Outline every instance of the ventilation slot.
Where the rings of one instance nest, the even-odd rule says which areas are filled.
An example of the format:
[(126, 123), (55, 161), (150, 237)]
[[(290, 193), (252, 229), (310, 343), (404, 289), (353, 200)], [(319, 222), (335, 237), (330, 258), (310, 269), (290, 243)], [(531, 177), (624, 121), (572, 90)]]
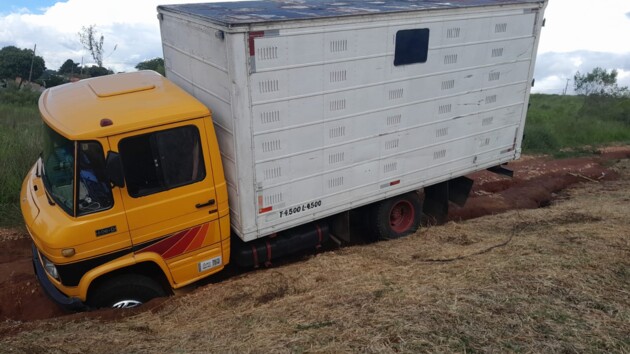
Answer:
[(434, 154), (433, 158), (434, 160), (441, 159), (445, 157), (446, 157), (446, 149), (442, 149), (444, 150), (435, 151)]
[(272, 46), (267, 47), (257, 48), (257, 51), (256, 56), (257, 60), (265, 61), (266, 60), (273, 60), (278, 58), (278, 47)]
[(328, 180), (328, 188), (330, 189), (342, 186), (344, 183), (344, 178), (345, 177), (342, 176), (338, 177), (332, 178)]
[(328, 158), (329, 165), (331, 165), (343, 162), (345, 159), (345, 152), (339, 152), (337, 153), (329, 154), (329, 160)]
[(268, 195), (264, 197), (264, 205), (266, 205), (268, 206), (280, 203), (283, 201), (283, 194), (281, 193), (275, 193), (277, 194)]
[(388, 150), (394, 149), (399, 147), (399, 140), (398, 138), (396, 139), (390, 140), (386, 142), (385, 143), (385, 149)]
[(262, 149), (264, 153), (269, 152), (276, 151), (281, 149), (281, 142), (279, 138), (275, 140), (264, 142), (262, 144)]
[(451, 28), (447, 29), (447, 38), (459, 38), (460, 36), (461, 29), (458, 27), (453, 27), (455, 28)]
[(383, 172), (385, 173), (389, 173), (397, 170), (397, 162), (392, 162), (385, 164), (383, 167)]
[(443, 114), (450, 113), (452, 110), (452, 104), (447, 104), (443, 105), (440, 105), (438, 111), (439, 114)]
[(347, 80), (347, 71), (345, 70), (341, 70), (337, 71), (334, 71), (330, 72), (330, 81), (331, 83), (338, 82), (342, 82)]
[(497, 95), (493, 95), (491, 96), (487, 96), (485, 99), (485, 103), (488, 104), (495, 103), (497, 100)]
[(345, 39), (343, 40), (335, 40), (330, 42), (330, 51), (331, 53), (335, 53), (347, 51), (348, 47), (348, 43)]
[(442, 82), (441, 87), (442, 90), (446, 90), (453, 89), (455, 85), (455, 80), (448, 80)]
[(492, 72), (488, 74), (490, 75), (489, 76), (488, 81), (496, 81), (500, 80), (500, 72)]
[(458, 55), (456, 54), (449, 54), (444, 57), (444, 64), (448, 65), (449, 64), (453, 64), (457, 63), (458, 59)]
[(402, 98), (404, 90), (401, 87), (400, 89), (396, 89), (392, 90), (389, 91), (389, 100), (393, 100)]
[(331, 101), (329, 105), (330, 111), (337, 111), (346, 109), (346, 100), (344, 99), (338, 99), (340, 100), (335, 100)]
[(337, 127), (336, 127), (329, 129), (329, 138), (331, 138), (331, 139), (345, 136), (346, 131), (345, 126), (339, 126)]
[(448, 127), (443, 127), (445, 128), (436, 129), (436, 137), (443, 137), (448, 135)]
[(482, 126), (488, 126), (492, 124), (493, 122), (493, 117), (487, 117), (489, 118), (484, 118), (482, 121)]
[(387, 125), (390, 126), (397, 125), (401, 123), (401, 114), (397, 114), (397, 115), (388, 116), (387, 119)]
[(278, 122), (280, 121), (280, 113), (277, 109), (276, 111), (261, 112), (260, 115), (260, 119), (262, 124), (268, 124)]
[(492, 49), (492, 57), (501, 57), (503, 56), (504, 48), (496, 48)]
[(279, 81), (277, 80), (267, 80), (259, 82), (259, 89), (260, 93), (266, 93), (275, 92), (279, 91)]
[(270, 168), (264, 170), (264, 178), (265, 180), (269, 180), (281, 177), (282, 173), (281, 168), (280, 166), (276, 167)]
[(495, 27), (495, 33), (503, 33), (507, 31), (507, 23), (502, 23), (500, 24), (496, 24)]
[(480, 147), (484, 147), (489, 145), (490, 143), (490, 138), (486, 138), (480, 141)]

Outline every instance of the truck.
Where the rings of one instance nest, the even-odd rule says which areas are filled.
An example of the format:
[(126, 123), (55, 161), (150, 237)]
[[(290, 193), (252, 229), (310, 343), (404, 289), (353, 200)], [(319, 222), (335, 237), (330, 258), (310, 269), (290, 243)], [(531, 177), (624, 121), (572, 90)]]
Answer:
[(504, 164), (519, 157), (546, 0), (452, 0), (448, 3), (425, 0), (279, 0), (157, 6), (167, 77), (147, 70), (88, 79), (45, 90), (38, 103), (44, 126), (44, 150), (22, 184), (20, 208), (33, 243), (33, 267), (42, 287), (53, 300), (68, 309), (136, 306), (224, 270), (230, 262), (246, 268), (267, 265), (279, 257), (316, 248), (332, 238), (341, 242), (396, 238), (415, 232), (423, 220), (443, 222), (450, 202), (464, 203), (473, 183), (466, 175), (483, 169), (509, 174)]

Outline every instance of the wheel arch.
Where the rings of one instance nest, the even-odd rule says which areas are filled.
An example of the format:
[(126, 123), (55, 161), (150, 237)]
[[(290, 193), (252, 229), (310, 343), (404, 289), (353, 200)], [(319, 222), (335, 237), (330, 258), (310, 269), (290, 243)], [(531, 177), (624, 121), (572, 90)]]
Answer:
[(79, 298), (83, 301), (88, 301), (90, 294), (100, 284), (108, 279), (124, 274), (141, 274), (156, 280), (164, 289), (168, 293), (172, 293), (172, 289), (174, 283), (168, 267), (160, 256), (156, 254), (146, 253), (139, 257), (131, 255), (113, 261), (91, 270), (85, 274), (79, 285)]

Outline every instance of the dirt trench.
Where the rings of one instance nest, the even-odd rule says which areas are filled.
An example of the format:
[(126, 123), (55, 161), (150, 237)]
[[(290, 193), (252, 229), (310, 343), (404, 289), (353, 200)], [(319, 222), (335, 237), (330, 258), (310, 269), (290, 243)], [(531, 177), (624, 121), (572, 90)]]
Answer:
[[(459, 221), (491, 214), (496, 214), (515, 209), (528, 209), (548, 206), (553, 200), (564, 198), (562, 191), (567, 188), (578, 183), (601, 183), (619, 178), (617, 174), (609, 167), (618, 160), (630, 158), (630, 147), (616, 147), (602, 150), (599, 154), (593, 156), (556, 160), (546, 157), (525, 156), (518, 161), (510, 163), (508, 167), (514, 171), (514, 177), (510, 178), (485, 171), (475, 173), (469, 176), (475, 180), (472, 192), (465, 206), (461, 208), (451, 204), (449, 220)], [(33, 273), (31, 261), (31, 243), (26, 232), (12, 229), (0, 229), (0, 321), (9, 321), (26, 322), (68, 315), (43, 293)], [(69, 315), (73, 317), (118, 317), (111, 311), (106, 310), (89, 313)], [(148, 304), (143, 306), (144, 310), (153, 308)], [(159, 300), (155, 303), (159, 306)]]

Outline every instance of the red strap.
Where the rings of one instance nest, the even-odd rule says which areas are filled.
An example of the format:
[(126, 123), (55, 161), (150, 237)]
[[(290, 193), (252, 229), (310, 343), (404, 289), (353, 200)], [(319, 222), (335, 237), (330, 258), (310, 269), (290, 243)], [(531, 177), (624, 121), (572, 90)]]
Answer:
[(321, 248), (322, 244), (323, 237), (322, 232), (320, 227), (316, 222), (315, 226), (317, 229), (318, 236), (319, 242), (316, 246), (316, 250), (317, 249)]
[(254, 245), (252, 244), (251, 246), (253, 254), (254, 262), (254, 268), (258, 268), (258, 258), (257, 251)]
[(271, 257), (272, 253), (271, 246), (268, 240), (266, 240), (267, 255), (267, 259), (264, 265), (268, 267), (271, 266)]

